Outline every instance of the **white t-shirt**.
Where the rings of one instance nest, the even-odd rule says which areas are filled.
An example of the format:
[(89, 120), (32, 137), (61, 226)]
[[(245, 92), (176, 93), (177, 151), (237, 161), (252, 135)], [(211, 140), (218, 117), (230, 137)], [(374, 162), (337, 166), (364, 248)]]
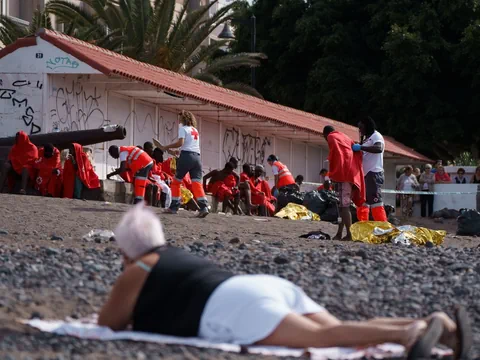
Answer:
[(405, 179), (403, 186), (403, 191), (410, 191), (414, 190), (414, 187), (413, 187), (415, 184), (414, 180), (410, 177), (409, 177)]
[(194, 152), (200, 154), (200, 142), (198, 130), (191, 126), (179, 126), (179, 133), (178, 137), (184, 139), (184, 143), (180, 149), (181, 151), (185, 151)]
[(385, 145), (383, 136), (377, 131), (373, 131), (375, 132), (367, 139), (365, 141), (362, 145), (368, 147), (380, 142), (382, 145), (382, 153), (375, 153), (363, 152), (363, 164), (364, 176), (369, 172), (384, 172), (383, 165), (383, 154)]
[(279, 173), (279, 169), (276, 165), (272, 165), (272, 169), (273, 175), (278, 175)]

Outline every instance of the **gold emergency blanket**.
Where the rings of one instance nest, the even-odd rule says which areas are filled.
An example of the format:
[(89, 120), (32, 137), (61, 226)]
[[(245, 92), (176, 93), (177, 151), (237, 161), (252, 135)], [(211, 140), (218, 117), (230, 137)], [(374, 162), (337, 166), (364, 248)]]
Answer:
[(314, 213), (310, 211), (304, 206), (293, 203), (289, 203), (289, 204), (276, 214), (275, 213), (275, 217), (291, 219), (292, 220), (305, 220), (320, 221), (319, 215)]
[(192, 198), (193, 200), (193, 195), (191, 191), (182, 186), (181, 189), (181, 203), (182, 205), (187, 204)]
[(370, 221), (366, 222), (359, 222), (355, 223), (351, 226), (352, 240), (373, 244), (390, 243), (390, 242), (403, 244), (407, 245), (414, 244), (418, 246), (431, 242), (435, 245), (441, 245), (447, 233), (442, 230), (433, 230), (421, 227), (417, 227), (408, 225), (395, 227), (395, 226), (387, 222), (381, 222)]

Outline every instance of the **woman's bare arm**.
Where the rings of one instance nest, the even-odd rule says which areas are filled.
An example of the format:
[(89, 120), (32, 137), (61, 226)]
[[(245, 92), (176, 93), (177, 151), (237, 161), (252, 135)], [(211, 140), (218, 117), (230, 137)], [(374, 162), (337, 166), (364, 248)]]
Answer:
[(148, 275), (144, 270), (136, 266), (131, 266), (123, 272), (117, 280), (112, 289), (107, 301), (101, 309), (98, 320), (98, 325), (106, 326), (116, 331), (123, 330), (131, 323), (134, 308), (138, 297)]

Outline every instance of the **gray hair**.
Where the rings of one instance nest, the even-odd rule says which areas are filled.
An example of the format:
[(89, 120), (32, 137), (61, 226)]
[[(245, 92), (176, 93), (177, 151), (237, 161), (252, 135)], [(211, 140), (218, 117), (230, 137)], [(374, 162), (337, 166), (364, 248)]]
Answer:
[(425, 167), (427, 169), (432, 169), (432, 165), (430, 164), (426, 164)]
[(157, 216), (151, 210), (147, 209), (143, 203), (139, 203), (125, 213), (114, 231), (117, 244), (127, 257), (131, 259), (135, 259), (155, 248), (166, 244), (165, 238), (161, 222)]

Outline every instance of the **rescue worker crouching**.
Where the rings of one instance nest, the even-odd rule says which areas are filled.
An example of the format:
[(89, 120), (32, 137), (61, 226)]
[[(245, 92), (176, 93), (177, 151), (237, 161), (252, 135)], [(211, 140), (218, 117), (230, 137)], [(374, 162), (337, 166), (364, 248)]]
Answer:
[(113, 145), (109, 147), (109, 154), (115, 159), (120, 159), (120, 167), (106, 176), (108, 180), (113, 176), (117, 175), (129, 170), (134, 177), (134, 193), (135, 195), (134, 204), (144, 201), (149, 172), (153, 165), (153, 159), (143, 150), (135, 146), (119, 146)]

